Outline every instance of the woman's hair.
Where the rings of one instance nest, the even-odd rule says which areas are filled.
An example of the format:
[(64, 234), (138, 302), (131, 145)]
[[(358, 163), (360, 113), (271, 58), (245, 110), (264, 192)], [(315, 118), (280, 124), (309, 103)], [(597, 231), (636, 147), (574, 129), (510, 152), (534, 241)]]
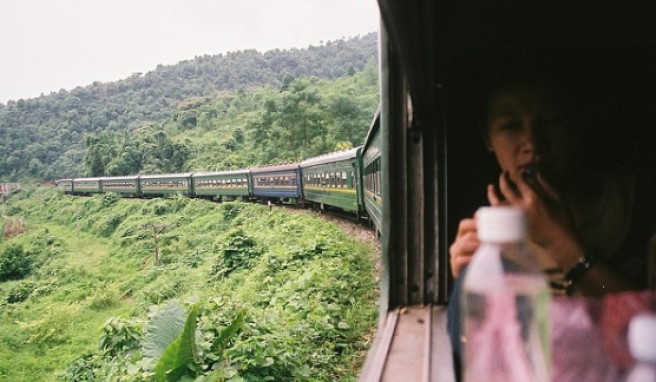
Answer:
[(586, 166), (609, 172), (633, 172), (633, 167), (656, 158), (651, 153), (656, 140), (656, 77), (656, 69), (631, 64), (631, 57), (601, 57), (596, 53), (587, 52), (567, 56), (533, 55), (525, 59), (514, 58), (507, 60), (490, 61), (485, 69), (479, 71), (476, 95), (473, 99), (477, 112), (479, 134), (487, 141), (489, 137), (488, 124), (488, 114), (491, 100), (497, 91), (518, 85), (547, 89), (553, 94), (557, 94), (559, 107), (566, 108), (565, 112), (576, 121), (575, 125), (582, 142), (583, 157), (587, 160)]

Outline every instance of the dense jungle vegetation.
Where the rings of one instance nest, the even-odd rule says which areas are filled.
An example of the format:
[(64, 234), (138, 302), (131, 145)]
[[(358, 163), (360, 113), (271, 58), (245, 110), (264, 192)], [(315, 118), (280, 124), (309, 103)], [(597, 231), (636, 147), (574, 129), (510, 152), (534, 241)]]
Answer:
[(329, 42), (305, 49), (275, 50), (262, 53), (250, 50), (200, 57), (168, 66), (159, 66), (148, 73), (137, 73), (117, 82), (91, 84), (31, 99), (12, 101), (0, 106), (0, 182), (25, 179), (48, 180), (66, 177), (229, 169), (274, 162), (296, 160), (361, 144), (378, 103), (377, 66), (377, 37), (372, 33), (361, 37)]
[(268, 210), (265, 206), (237, 202), (217, 203), (181, 197), (149, 199), (122, 199), (113, 194), (82, 197), (65, 196), (48, 187), (37, 187), (14, 195), (0, 207), (0, 380), (17, 381), (322, 381), (355, 380), (375, 326), (377, 290), (371, 247), (353, 239), (332, 223), (328, 223), (307, 211)]

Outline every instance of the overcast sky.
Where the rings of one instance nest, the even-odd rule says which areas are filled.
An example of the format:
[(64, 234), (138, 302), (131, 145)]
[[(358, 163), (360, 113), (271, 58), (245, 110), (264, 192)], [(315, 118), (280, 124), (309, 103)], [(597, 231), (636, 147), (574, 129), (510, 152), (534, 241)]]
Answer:
[(158, 64), (168, 65), (206, 54), (215, 54), (244, 49), (256, 49), (262, 52), (275, 48), (306, 47), (311, 44), (377, 31), (379, 23), (377, 0), (0, 0), (0, 102), (37, 97), (55, 91), (88, 85), (95, 81), (109, 82), (125, 78), (135, 72), (147, 72), (155, 69)]

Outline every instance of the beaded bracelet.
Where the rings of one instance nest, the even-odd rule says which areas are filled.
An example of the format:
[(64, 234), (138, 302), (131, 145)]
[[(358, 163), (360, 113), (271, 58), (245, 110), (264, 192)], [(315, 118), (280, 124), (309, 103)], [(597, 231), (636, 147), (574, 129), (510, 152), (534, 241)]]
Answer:
[(571, 293), (571, 289), (574, 283), (578, 281), (590, 267), (595, 263), (596, 257), (590, 253), (586, 253), (585, 255), (579, 258), (577, 264), (567, 272), (566, 272), (564, 276), (565, 280), (565, 289), (568, 295)]

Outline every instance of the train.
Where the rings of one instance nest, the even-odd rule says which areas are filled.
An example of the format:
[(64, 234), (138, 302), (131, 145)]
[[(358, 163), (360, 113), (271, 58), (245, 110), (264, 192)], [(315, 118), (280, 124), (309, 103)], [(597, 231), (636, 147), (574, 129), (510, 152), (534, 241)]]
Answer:
[(245, 169), (211, 172), (192, 172), (165, 174), (150, 174), (104, 177), (55, 179), (55, 186), (64, 193), (79, 195), (89, 195), (112, 192), (124, 197), (160, 197), (177, 195), (221, 201), (241, 199), (278, 203), (309, 205), (322, 209), (335, 209), (351, 214), (358, 220), (369, 220), (379, 233), (382, 222), (381, 173), (380, 162), (379, 113), (376, 112), (363, 145), (306, 159), (300, 162), (271, 164)]

